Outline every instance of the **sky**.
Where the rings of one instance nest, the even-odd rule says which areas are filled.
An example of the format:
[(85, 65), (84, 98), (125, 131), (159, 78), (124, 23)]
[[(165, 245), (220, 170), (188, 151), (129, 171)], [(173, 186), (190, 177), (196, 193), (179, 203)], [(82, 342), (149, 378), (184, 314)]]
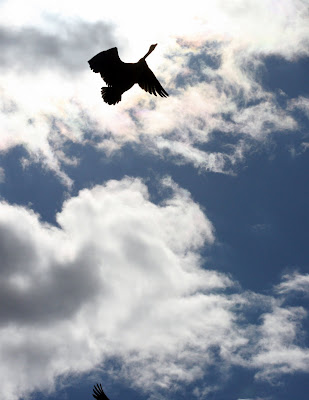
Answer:
[[(309, 363), (309, 249), (308, 245), (309, 199), (309, 0), (194, 0), (182, 2), (103, 1), (0, 0), (0, 397), (9, 400), (90, 400), (93, 385), (100, 381), (109, 399), (148, 400), (272, 400), (307, 399)], [(100, 93), (104, 81), (91, 71), (87, 61), (101, 51), (117, 46), (121, 60), (136, 63), (155, 42), (159, 44), (146, 61), (170, 97), (154, 97), (136, 85), (114, 107), (103, 102)]]

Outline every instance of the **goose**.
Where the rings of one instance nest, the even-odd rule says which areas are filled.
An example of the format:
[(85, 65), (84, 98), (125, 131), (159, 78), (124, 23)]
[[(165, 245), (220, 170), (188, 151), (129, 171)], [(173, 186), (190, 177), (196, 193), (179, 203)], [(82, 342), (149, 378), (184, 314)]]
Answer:
[(112, 48), (108, 50), (100, 52), (88, 61), (90, 67), (93, 72), (99, 73), (108, 86), (100, 88), (103, 101), (110, 105), (114, 105), (120, 101), (123, 93), (131, 88), (136, 82), (145, 91), (156, 96), (158, 94), (162, 97), (167, 97), (168, 93), (164, 89), (146, 63), (146, 58), (150, 55), (157, 45), (158, 44), (152, 44), (147, 53), (136, 63), (124, 63), (119, 57), (117, 47)]
[(107, 396), (106, 396), (104, 392), (101, 384), (95, 384), (93, 390), (93, 397), (97, 400), (109, 400)]

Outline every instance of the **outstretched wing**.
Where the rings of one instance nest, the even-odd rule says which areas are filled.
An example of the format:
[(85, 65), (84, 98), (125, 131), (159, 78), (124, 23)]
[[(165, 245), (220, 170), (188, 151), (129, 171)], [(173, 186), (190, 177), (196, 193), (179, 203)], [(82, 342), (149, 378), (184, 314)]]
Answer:
[(99, 73), (105, 82), (110, 86), (116, 83), (117, 81), (118, 72), (121, 67), (123, 63), (119, 58), (118, 51), (116, 47), (107, 50), (99, 53), (88, 61), (90, 67), (95, 73)]
[(145, 60), (143, 60), (142, 63), (141, 73), (140, 73), (138, 78), (138, 82), (137, 82), (142, 89), (151, 94), (157, 95), (158, 94), (162, 97), (166, 97), (169, 95), (168, 94), (161, 85), (160, 83), (148, 66)]
[(93, 390), (93, 397), (97, 400), (109, 400), (107, 396), (105, 394), (102, 388), (102, 385), (100, 384), (95, 384)]

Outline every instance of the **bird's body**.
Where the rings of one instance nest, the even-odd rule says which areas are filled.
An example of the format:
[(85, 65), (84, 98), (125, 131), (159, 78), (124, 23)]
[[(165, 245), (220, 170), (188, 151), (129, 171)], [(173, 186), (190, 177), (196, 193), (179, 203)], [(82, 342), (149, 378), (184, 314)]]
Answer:
[(102, 87), (101, 92), (103, 100), (109, 104), (115, 104), (119, 102), (123, 93), (131, 88), (136, 82), (143, 89), (151, 94), (157, 95), (158, 94), (162, 97), (167, 97), (168, 93), (163, 88), (153, 73), (148, 66), (145, 59), (154, 49), (157, 45), (151, 45), (147, 54), (136, 63), (125, 63), (119, 58), (118, 51), (116, 47), (101, 52), (88, 61), (91, 69), (96, 73), (100, 73), (103, 80), (107, 83), (108, 87)]

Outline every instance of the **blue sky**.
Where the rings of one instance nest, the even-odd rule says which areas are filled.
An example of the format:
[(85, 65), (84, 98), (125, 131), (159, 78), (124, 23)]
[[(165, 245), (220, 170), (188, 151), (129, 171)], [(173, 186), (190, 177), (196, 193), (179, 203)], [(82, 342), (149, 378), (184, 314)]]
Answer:
[[(2, 260), (0, 270), (0, 373), (5, 383), (0, 389), (1, 397), (11, 400), (39, 400), (90, 399), (93, 384), (100, 381), (110, 399), (150, 399), (272, 400), (307, 399), (309, 363), (308, 314), (309, 275), (308, 268), (309, 126), (309, 51), (306, 1), (210, 2), (193, 1), (191, 7), (179, 6), (179, 18), (173, 22), (173, 8), (159, 2), (150, 19), (139, 18), (148, 11), (137, 1), (132, 5), (141, 12), (139, 17), (130, 9), (120, 11), (117, 2), (104, 9), (96, 0), (87, 6), (77, 2), (72, 15), (63, 2), (54, 1), (46, 8), (33, 0), (18, 17), (14, 11), (20, 2), (1, 2), (0, 42), (2, 47), (0, 90), (1, 132), (0, 137), (0, 252)], [(136, 87), (124, 94), (121, 103), (113, 107), (103, 103), (99, 94), (104, 83), (87, 67), (87, 60), (100, 51), (117, 45), (122, 60), (137, 61), (152, 42), (159, 44), (147, 62), (170, 95), (167, 99), (155, 98)], [(160, 24), (155, 23), (161, 6), (165, 11)]]

